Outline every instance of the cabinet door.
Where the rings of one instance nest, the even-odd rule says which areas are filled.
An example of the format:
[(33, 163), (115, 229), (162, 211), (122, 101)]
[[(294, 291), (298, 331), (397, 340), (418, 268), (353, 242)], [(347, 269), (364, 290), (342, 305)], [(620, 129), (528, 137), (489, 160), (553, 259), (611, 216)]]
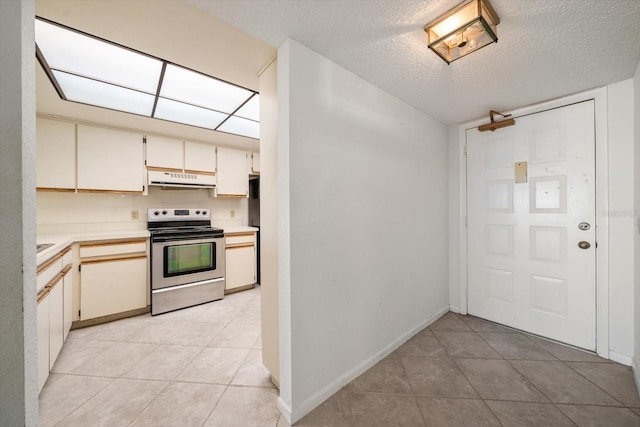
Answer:
[(80, 284), (80, 295), (81, 299), (80, 312), (80, 319), (84, 320), (146, 307), (147, 297), (147, 258), (140, 257), (128, 259), (110, 260), (85, 263), (81, 263)]
[(64, 339), (66, 339), (71, 327), (73, 316), (73, 271), (68, 271), (63, 277), (63, 323)]
[(51, 369), (62, 347), (64, 339), (64, 332), (63, 327), (64, 323), (63, 314), (64, 295), (63, 286), (63, 280), (61, 276), (60, 278), (52, 287), (49, 296), (49, 308), (50, 312), (49, 335), (49, 369)]
[(254, 284), (256, 281), (255, 246), (249, 244), (248, 246), (226, 247), (226, 275), (225, 279), (226, 285), (226, 289), (230, 290), (235, 288)]
[(251, 169), (251, 173), (258, 174), (260, 173), (260, 154), (254, 151), (251, 155), (251, 163), (252, 165)]
[(184, 156), (183, 141), (179, 140), (155, 136), (146, 136), (146, 161), (147, 167), (165, 169), (179, 171), (183, 171)]
[(185, 146), (184, 167), (186, 172), (199, 173), (215, 173), (216, 163), (216, 146), (209, 144), (185, 141)]
[(48, 377), (50, 368), (49, 363), (49, 339), (50, 329), (49, 327), (50, 319), (49, 298), (48, 295), (38, 302), (37, 309), (37, 328), (38, 376), (39, 391), (41, 390), (45, 383)]
[(218, 196), (237, 197), (247, 197), (248, 193), (248, 176), (246, 167), (247, 163), (247, 153), (243, 151), (229, 148), (219, 147), (217, 153), (217, 192)]
[(36, 187), (40, 189), (75, 190), (76, 182), (76, 145), (75, 124), (45, 119), (36, 118)]
[(108, 129), (78, 125), (78, 190), (99, 191), (107, 191), (123, 193), (143, 193), (144, 179), (144, 154), (143, 139), (141, 134), (119, 131)]

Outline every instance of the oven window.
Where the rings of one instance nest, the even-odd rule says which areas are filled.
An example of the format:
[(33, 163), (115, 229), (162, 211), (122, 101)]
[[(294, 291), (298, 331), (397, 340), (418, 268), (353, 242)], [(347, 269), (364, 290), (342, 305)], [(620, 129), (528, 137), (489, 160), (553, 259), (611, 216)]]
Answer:
[(215, 248), (215, 242), (166, 246), (164, 249), (165, 253), (165, 262), (164, 269), (165, 277), (175, 276), (216, 269)]

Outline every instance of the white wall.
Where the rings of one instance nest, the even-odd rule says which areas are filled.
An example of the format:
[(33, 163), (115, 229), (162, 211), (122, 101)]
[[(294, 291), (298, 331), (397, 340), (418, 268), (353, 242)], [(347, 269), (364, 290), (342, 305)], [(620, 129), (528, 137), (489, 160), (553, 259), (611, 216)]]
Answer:
[(260, 77), (260, 116), (261, 120), (260, 161), (261, 165), (260, 190), (260, 219), (261, 223), (260, 238), (261, 298), (262, 361), (276, 383), (279, 383), (279, 308), (278, 299), (279, 295), (278, 280), (278, 179), (277, 168), (278, 164), (277, 151), (278, 147), (277, 142), (278, 111), (277, 98), (277, 60), (266, 69)]
[(35, 6), (32, 0), (18, 1), (0, 1), (0, 183), (0, 282), (0, 426), (35, 426), (38, 422), (37, 352), (36, 310), (35, 211), (35, 127), (34, 27), (33, 20)]
[(633, 116), (634, 130), (634, 159), (635, 163), (634, 172), (634, 237), (635, 280), (634, 293), (635, 302), (634, 307), (634, 345), (634, 361), (633, 366), (636, 379), (636, 384), (640, 391), (640, 63), (639, 63), (633, 80), (634, 90), (634, 112)]
[(633, 152), (633, 79), (623, 81), (607, 86), (608, 100), (608, 132), (609, 194), (609, 325), (610, 358), (630, 366), (633, 353), (633, 323), (634, 238), (633, 198), (634, 163)]
[(448, 309), (448, 236), (447, 127), (292, 40), (288, 40), (279, 48), (278, 89), (279, 122), (278, 135), (279, 208), (284, 229), (280, 230), (281, 374), (280, 408), (295, 421)]
[[(627, 80), (607, 86), (607, 153), (609, 174), (608, 181), (609, 204), (608, 212), (600, 212), (604, 216), (608, 215), (609, 223), (609, 320), (609, 357), (621, 363), (630, 364), (633, 354), (634, 343), (633, 328), (634, 323), (633, 290), (634, 265), (633, 244), (633, 186), (634, 172), (633, 145), (633, 80)], [(459, 177), (463, 174), (464, 156), (460, 150), (460, 136), (455, 132), (449, 132), (449, 154), (450, 204), (452, 209), (460, 204), (460, 200), (464, 200), (463, 185)], [(450, 269), (450, 303), (453, 310), (467, 311), (461, 302), (460, 287), (466, 279), (460, 275), (465, 261), (452, 257)], [(450, 253), (461, 253), (464, 243), (459, 240), (459, 230), (465, 215), (452, 213), (450, 227)], [(534, 108), (543, 109), (545, 105), (561, 104), (562, 100), (554, 100)], [(571, 99), (576, 99), (580, 95), (574, 95)]]
[[(213, 225), (218, 227), (248, 225), (247, 199), (210, 198), (208, 190), (201, 189), (163, 190), (157, 187), (150, 187), (148, 196), (125, 196), (114, 194), (42, 192), (37, 192), (37, 214), (38, 234), (81, 231), (143, 229), (147, 229), (147, 209), (164, 207), (207, 208), (211, 210)], [(138, 220), (131, 220), (131, 210), (138, 210)]]

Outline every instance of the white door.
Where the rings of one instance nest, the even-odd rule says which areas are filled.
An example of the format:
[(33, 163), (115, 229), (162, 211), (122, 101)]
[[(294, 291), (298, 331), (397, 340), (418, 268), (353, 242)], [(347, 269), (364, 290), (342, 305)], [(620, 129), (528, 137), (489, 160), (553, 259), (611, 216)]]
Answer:
[[(517, 118), (515, 126), (482, 133), (475, 129), (467, 130), (468, 280), (468, 310), (469, 314), (590, 350), (596, 349), (596, 269), (594, 100)], [(526, 168), (526, 179), (516, 179), (516, 163), (521, 163), (519, 170)]]

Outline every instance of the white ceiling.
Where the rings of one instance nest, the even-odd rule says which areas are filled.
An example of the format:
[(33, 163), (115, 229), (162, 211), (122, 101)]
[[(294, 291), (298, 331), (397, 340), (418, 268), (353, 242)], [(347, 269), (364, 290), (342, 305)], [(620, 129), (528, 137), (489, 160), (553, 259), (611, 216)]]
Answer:
[(287, 37), (291, 37), (420, 110), (448, 124), (459, 123), (486, 116), (489, 109), (508, 110), (615, 82), (632, 77), (640, 59), (640, 0), (491, 0), (501, 20), (498, 30), (499, 42), (448, 65), (427, 48), (424, 25), (462, 1), (455, 0), (186, 0), (191, 4), (275, 47), (279, 46)]

